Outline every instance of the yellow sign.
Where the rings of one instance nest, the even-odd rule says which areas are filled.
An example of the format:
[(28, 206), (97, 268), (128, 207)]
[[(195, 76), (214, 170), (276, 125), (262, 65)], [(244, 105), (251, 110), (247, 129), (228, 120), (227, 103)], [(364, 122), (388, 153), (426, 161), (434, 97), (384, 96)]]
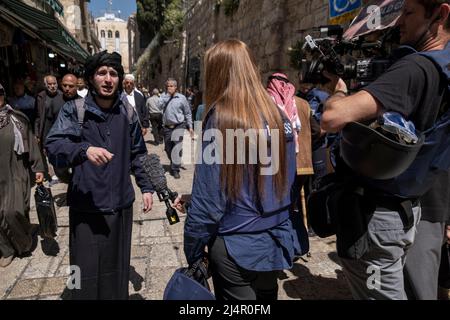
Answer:
[(354, 18), (358, 13), (360, 9), (358, 7), (358, 9), (351, 11), (337, 17), (331, 18), (330, 17), (329, 23), (332, 24), (342, 24), (350, 21), (354, 19)]

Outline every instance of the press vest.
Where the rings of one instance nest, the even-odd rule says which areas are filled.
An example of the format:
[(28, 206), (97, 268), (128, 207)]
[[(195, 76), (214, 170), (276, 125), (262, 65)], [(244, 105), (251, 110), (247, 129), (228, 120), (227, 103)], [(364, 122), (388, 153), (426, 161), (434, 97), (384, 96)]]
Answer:
[(413, 48), (409, 48), (411, 54), (418, 54), (431, 60), (438, 70), (441, 76), (443, 83), (447, 83), (447, 91), (442, 104), (446, 104), (446, 108), (437, 119), (432, 127), (423, 132), (425, 136), (425, 141), (416, 158), (407, 170), (397, 177), (389, 180), (369, 180), (368, 184), (389, 194), (402, 198), (417, 198), (425, 194), (432, 186), (436, 177), (450, 169), (450, 111), (449, 107), (450, 87), (450, 41), (446, 46), (444, 50), (440, 50), (424, 52), (417, 52)]

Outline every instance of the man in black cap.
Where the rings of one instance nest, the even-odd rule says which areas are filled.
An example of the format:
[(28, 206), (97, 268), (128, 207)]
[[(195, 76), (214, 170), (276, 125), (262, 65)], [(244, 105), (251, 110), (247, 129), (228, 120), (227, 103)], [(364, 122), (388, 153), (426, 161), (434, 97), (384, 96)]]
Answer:
[(81, 286), (72, 290), (72, 299), (127, 299), (132, 231), (134, 192), (130, 177), (130, 167), (134, 174), (138, 185), (141, 189), (145, 212), (151, 211), (153, 187), (146, 177), (140, 161), (141, 156), (147, 153), (136, 113), (125, 106), (120, 99), (118, 94), (124, 75), (120, 54), (103, 51), (89, 58), (85, 66), (85, 77), (89, 85), (90, 90), (80, 110), (80, 101), (72, 101), (65, 104), (47, 138), (46, 147), (50, 160), (55, 167), (71, 167), (74, 172), (69, 186), (67, 200), (70, 210), (70, 266), (79, 266)]

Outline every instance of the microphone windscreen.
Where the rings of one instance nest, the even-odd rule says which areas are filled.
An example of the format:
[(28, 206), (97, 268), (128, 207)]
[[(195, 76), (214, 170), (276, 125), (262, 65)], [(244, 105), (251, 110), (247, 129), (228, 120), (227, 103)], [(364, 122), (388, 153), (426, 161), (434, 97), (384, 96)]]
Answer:
[(141, 160), (144, 169), (147, 175), (154, 187), (156, 192), (161, 192), (167, 189), (167, 182), (164, 169), (160, 162), (160, 158), (155, 154), (150, 154), (142, 157)]

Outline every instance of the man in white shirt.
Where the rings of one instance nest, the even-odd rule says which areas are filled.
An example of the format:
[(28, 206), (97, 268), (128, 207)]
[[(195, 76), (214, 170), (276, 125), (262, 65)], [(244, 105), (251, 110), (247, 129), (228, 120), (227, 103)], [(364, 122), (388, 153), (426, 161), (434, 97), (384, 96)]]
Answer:
[(146, 101), (143, 95), (135, 89), (135, 79), (132, 74), (128, 74), (124, 76), (123, 86), (122, 101), (131, 105), (136, 111), (138, 116), (142, 131), (143, 136), (146, 136), (149, 126), (149, 117), (148, 110), (146, 107)]
[(77, 85), (78, 89), (77, 92), (80, 97), (85, 98), (88, 93), (88, 88), (87, 90), (86, 85), (84, 79), (82, 77), (78, 77), (77, 80)]

